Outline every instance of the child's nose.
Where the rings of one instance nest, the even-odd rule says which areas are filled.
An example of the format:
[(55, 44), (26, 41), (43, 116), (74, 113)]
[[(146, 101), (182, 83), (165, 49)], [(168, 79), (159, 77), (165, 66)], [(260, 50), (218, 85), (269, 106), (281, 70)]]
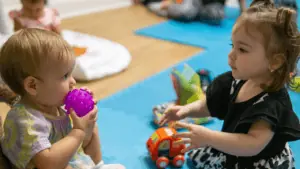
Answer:
[(228, 57), (232, 60), (236, 60), (236, 55), (234, 51), (235, 50), (231, 50), (231, 51), (228, 56), (230, 56)]
[(76, 81), (73, 77), (72, 75), (70, 78), (70, 84), (71, 88), (75, 87), (76, 83)]

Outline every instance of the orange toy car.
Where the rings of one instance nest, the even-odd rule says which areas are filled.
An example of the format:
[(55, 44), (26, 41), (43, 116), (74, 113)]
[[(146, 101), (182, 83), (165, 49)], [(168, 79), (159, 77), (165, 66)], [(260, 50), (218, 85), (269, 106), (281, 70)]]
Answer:
[(173, 142), (181, 139), (172, 137), (177, 131), (173, 128), (167, 127), (163, 127), (158, 129), (157, 129), (148, 140), (147, 143), (147, 148), (152, 159), (152, 160), (156, 162), (156, 166), (159, 168), (166, 168), (169, 164), (170, 160), (171, 161), (173, 166), (176, 167), (181, 167), (184, 163), (185, 162), (184, 153), (181, 153), (181, 150), (185, 148), (184, 144), (177, 145), (173, 145)]

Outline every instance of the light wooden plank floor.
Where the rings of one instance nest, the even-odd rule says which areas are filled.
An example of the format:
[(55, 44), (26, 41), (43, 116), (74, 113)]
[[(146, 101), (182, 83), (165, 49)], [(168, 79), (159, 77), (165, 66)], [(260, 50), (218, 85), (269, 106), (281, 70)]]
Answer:
[[(149, 38), (134, 35), (134, 30), (150, 25), (164, 21), (163, 19), (152, 14), (142, 7), (140, 6), (132, 6), (129, 7), (81, 16), (65, 20), (63, 20), (62, 25), (63, 28), (90, 34), (93, 35), (115, 41), (123, 45), (128, 49), (132, 56), (132, 61), (129, 67), (125, 71), (110, 77), (85, 83), (81, 82), (76, 85), (80, 86), (88, 86), (95, 94), (96, 99), (100, 99), (106, 97), (150, 76), (179, 62), (201, 51), (201, 49), (197, 48)], [(8, 109), (6, 105), (0, 103), (0, 115), (4, 117)]]

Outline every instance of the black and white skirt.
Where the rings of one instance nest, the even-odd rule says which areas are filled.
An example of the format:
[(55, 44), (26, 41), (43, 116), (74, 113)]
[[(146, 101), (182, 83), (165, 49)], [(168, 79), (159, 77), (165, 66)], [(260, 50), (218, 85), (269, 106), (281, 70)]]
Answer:
[[(193, 150), (189, 153), (189, 157), (195, 168), (200, 169), (224, 169), (226, 164), (226, 155), (210, 147), (204, 147), (206, 148), (201, 148), (194, 150)], [(249, 168), (254, 169), (295, 169), (294, 162), (294, 160), (292, 152), (288, 144), (287, 143), (283, 151), (278, 155), (272, 158), (268, 159), (263, 159), (256, 162), (251, 165), (253, 166), (248, 166)], [(236, 169), (247, 169), (245, 168), (241, 168), (238, 164), (234, 164), (235, 168)]]

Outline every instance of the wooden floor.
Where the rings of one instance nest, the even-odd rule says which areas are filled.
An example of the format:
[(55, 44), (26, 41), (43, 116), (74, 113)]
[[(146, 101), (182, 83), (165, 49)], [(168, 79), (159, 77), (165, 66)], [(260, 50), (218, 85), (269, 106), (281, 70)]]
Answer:
[[(108, 39), (119, 43), (123, 45), (128, 49), (132, 56), (132, 61), (129, 67), (125, 71), (110, 77), (85, 83), (78, 83), (77, 86), (88, 86), (95, 94), (96, 99), (100, 99), (126, 88), (131, 85), (165, 69), (201, 51), (201, 49), (197, 48), (149, 38), (134, 35), (134, 30), (157, 23), (164, 21), (163, 18), (158, 17), (148, 12), (147, 10), (140, 6), (132, 6), (130, 7), (124, 8), (97, 13), (81, 16), (65, 20), (63, 20), (62, 25), (63, 29), (67, 29), (90, 34)], [(0, 115), (4, 117), (8, 109), (6, 105), (0, 103)]]

